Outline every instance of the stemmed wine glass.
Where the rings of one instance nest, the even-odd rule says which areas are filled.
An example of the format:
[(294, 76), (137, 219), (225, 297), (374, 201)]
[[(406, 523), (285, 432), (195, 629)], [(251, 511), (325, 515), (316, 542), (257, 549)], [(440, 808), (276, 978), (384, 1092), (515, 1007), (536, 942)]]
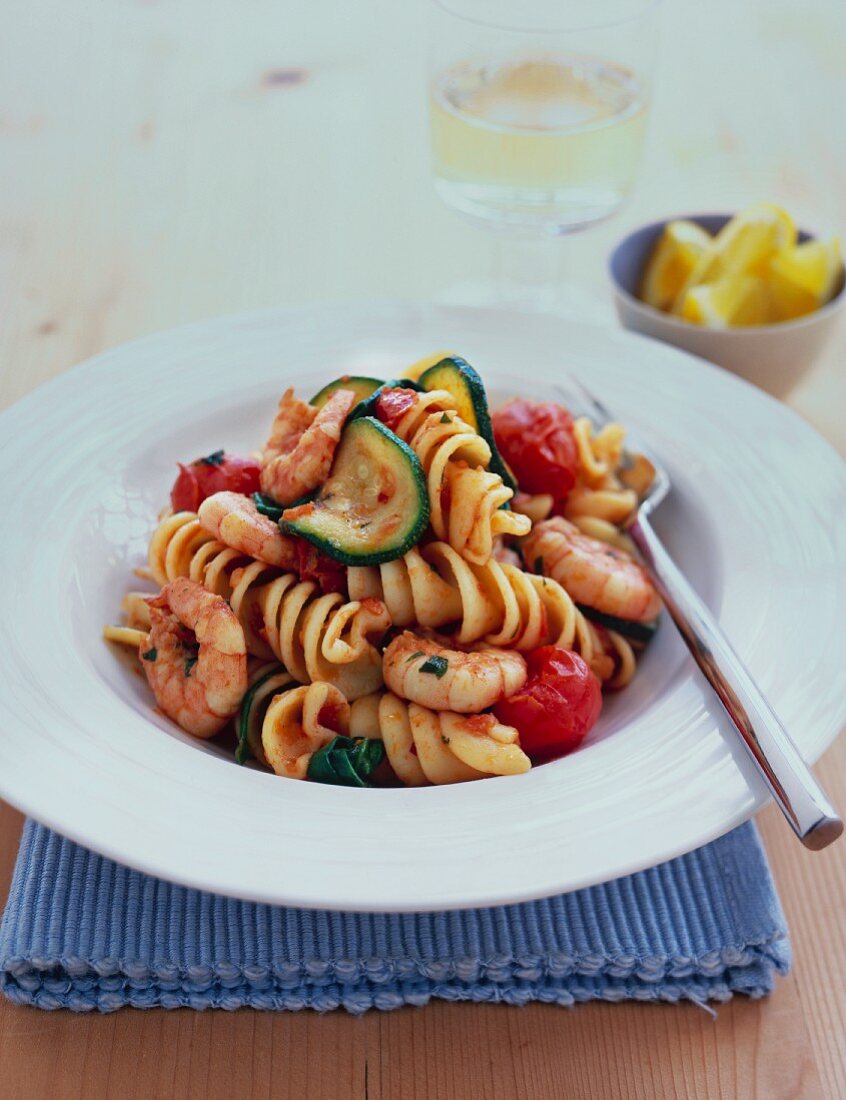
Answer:
[(559, 308), (563, 297), (556, 281), (561, 255), (558, 238), (593, 225), (614, 213), (631, 193), (641, 156), (646, 126), (660, 0), (434, 0), (430, 56), (430, 118), (435, 189), (449, 206), (473, 221), (499, 231), (500, 249), (499, 282), (490, 295), (491, 300), (543, 309)]

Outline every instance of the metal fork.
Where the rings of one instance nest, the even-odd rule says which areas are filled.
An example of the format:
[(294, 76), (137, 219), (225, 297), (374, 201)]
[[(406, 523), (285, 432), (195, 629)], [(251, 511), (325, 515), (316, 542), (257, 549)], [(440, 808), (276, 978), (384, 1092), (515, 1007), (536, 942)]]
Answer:
[[(654, 465), (656, 477), (626, 528), (690, 653), (719, 698), (741, 740), (793, 830), (807, 848), (819, 851), (837, 839), (843, 831), (843, 822), (801, 756), (797, 748), (714, 619), (664, 547), (650, 523), (650, 516), (671, 490), (670, 479), (665, 469), (637, 440), (634, 447)], [(606, 407), (575, 378), (570, 377), (572, 387), (599, 428), (615, 420)]]

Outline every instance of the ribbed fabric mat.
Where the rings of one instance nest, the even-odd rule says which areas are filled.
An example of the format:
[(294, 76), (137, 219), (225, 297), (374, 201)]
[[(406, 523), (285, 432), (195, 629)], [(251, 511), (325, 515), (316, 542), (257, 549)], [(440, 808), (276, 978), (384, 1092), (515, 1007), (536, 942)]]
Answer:
[(784, 918), (754, 825), (749, 823), (698, 851), (632, 876), (551, 899), (497, 908), (408, 915), (325, 912), (259, 905), (187, 889), (126, 869), (30, 821), (26, 822), (8, 902), (0, 927), (0, 988), (11, 1001), (47, 1009), (111, 1011), (124, 1006), (178, 1008), (345, 1009), (353, 1013), (427, 1003), (431, 998), (524, 1004), (533, 1000), (564, 1005), (593, 1000), (722, 1001), (737, 992), (759, 997), (771, 991), (776, 972), (786, 973), (791, 958)]

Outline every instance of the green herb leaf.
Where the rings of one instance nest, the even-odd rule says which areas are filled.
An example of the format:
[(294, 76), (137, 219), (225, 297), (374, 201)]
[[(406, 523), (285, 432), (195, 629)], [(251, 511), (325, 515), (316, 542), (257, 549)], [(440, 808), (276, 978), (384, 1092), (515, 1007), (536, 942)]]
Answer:
[(538, 556), (535, 560), (534, 565), (534, 572), (537, 574), (542, 574), (543, 572), (544, 560), (542, 556)]
[(451, 419), (446, 412), (444, 412), (439, 422), (439, 423), (443, 424), (447, 424), (452, 423)]
[(406, 663), (409, 663), (421, 656), (425, 656), (423, 651), (417, 651), (410, 656), (406, 659)]
[(157, 658), (157, 650), (154, 646), (147, 651), (141, 654), (143, 660), (151, 662), (155, 662)]
[(225, 452), (221, 449), (197, 460), (197, 464), (212, 466), (219, 466), (223, 464)]
[(350, 738), (339, 735), (312, 755), (306, 775), (312, 781), (336, 785), (364, 787), (373, 786), (368, 780), (384, 758), (384, 745), (379, 739), (361, 738)]
[(448, 659), (440, 656), (434, 655), (429, 658), (420, 668), (420, 672), (425, 673), (433, 674), (439, 679), (445, 675), (448, 669), (449, 665)]

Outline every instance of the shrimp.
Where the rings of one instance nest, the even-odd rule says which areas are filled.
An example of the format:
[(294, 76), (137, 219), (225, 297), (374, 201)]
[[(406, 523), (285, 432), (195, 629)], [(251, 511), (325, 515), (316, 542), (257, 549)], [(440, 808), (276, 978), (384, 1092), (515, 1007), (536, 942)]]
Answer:
[(643, 567), (622, 550), (584, 534), (572, 523), (559, 516), (537, 523), (522, 545), (526, 562), (537, 563), (534, 569), (556, 580), (576, 602), (600, 612), (630, 621), (650, 622), (659, 614), (662, 604), (659, 596)]
[(262, 490), (283, 505), (289, 505), (314, 490), (325, 481), (329, 473), (345, 420), (356, 399), (354, 391), (341, 389), (335, 391), (323, 406), (318, 409), (294, 397), (292, 389), (288, 389), (281, 399), (263, 455), (260, 482)]
[(433, 710), (463, 713), (478, 713), (520, 689), (526, 681), (527, 673), (526, 663), (520, 654), (512, 650), (480, 647), (467, 651), (450, 649), (437, 640), (406, 631), (388, 645), (383, 656), (383, 673), (386, 684), (396, 695)]
[(235, 615), (225, 601), (187, 578), (177, 578), (163, 588), (158, 596), (149, 599), (151, 629), (138, 648), (149, 684), (162, 711), (193, 736), (206, 739), (218, 732), (235, 713), (248, 687), (247, 659), (244, 631)]
[(295, 540), (282, 534), (277, 524), (269, 518), (259, 513), (253, 501), (245, 495), (229, 491), (222, 491), (206, 498), (199, 506), (198, 517), (202, 527), (230, 548), (270, 565), (289, 571), (296, 571), (298, 563), (298, 552)]

